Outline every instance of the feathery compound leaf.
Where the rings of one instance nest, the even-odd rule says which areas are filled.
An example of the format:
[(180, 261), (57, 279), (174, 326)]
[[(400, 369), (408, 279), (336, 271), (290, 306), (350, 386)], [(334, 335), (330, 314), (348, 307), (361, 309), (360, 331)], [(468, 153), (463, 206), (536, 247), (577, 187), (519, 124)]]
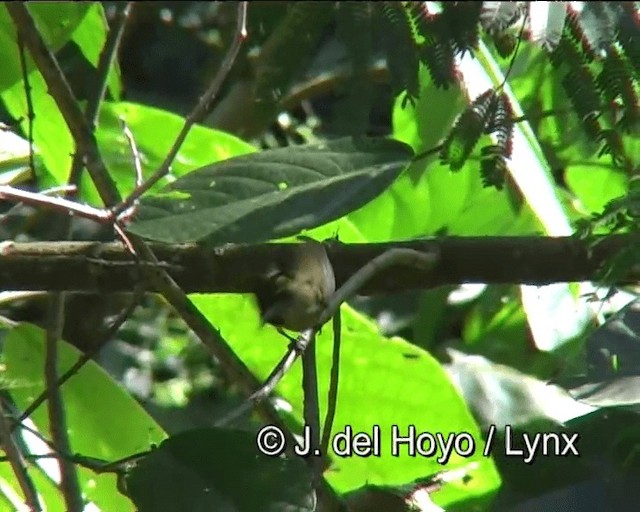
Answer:
[(612, 158), (614, 165), (621, 166), (625, 166), (626, 156), (624, 146), (620, 133), (611, 129), (603, 129), (598, 136), (598, 141), (604, 144), (598, 153), (600, 157), (605, 154), (609, 154)]
[(483, 185), (486, 187), (492, 186), (499, 190), (503, 188), (505, 179), (506, 165), (505, 159), (502, 148), (496, 145), (489, 145), (481, 148), (481, 174)]
[(482, 179), (485, 186), (493, 186), (499, 190), (503, 187), (505, 178), (506, 166), (506, 158), (510, 157), (512, 150), (513, 122), (513, 111), (508, 97), (504, 92), (497, 97), (496, 106), (492, 117), (485, 128), (485, 133), (493, 133), (496, 140), (495, 144), (483, 147), (481, 151), (481, 169)]
[(480, 16), (480, 21), (484, 29), (490, 33), (496, 33), (503, 32), (516, 23), (523, 13), (526, 8), (526, 2), (484, 1), (482, 5)]
[(391, 184), (412, 156), (412, 149), (405, 144), (391, 139), (375, 138), (345, 138), (326, 142), (278, 149), (237, 157), (198, 169), (180, 178), (166, 188), (164, 193), (142, 199), (136, 220), (127, 228), (132, 232), (143, 237), (168, 243), (177, 243), (197, 241), (213, 245), (228, 242), (253, 242), (288, 236), (336, 219), (366, 204)]
[(419, 45), (419, 60), (424, 63), (430, 74), (435, 85), (444, 89), (448, 89), (449, 85), (455, 81), (454, 50), (449, 38), (448, 27), (442, 15), (427, 12), (422, 2), (409, 3), (408, 11), (418, 33), (423, 40)]
[(636, 7), (630, 2), (624, 2), (622, 6), (623, 12), (622, 16), (619, 22), (618, 40), (623, 49), (625, 54), (633, 68), (636, 79), (640, 79), (640, 13)]
[(640, 121), (640, 101), (638, 97), (637, 86), (637, 80), (634, 80), (633, 71), (628, 63), (615, 47), (611, 47), (603, 63), (602, 69), (597, 78), (597, 83), (605, 99), (611, 103), (616, 103), (621, 100), (621, 106), (622, 114), (617, 125), (624, 130), (631, 132), (638, 129), (638, 124)]
[(383, 32), (383, 41), (386, 51), (393, 89), (396, 94), (406, 89), (406, 100), (413, 104), (419, 93), (419, 80), (418, 75), (419, 67), (418, 50), (414, 37), (412, 23), (406, 10), (401, 2), (384, 1), (378, 7), (382, 16)]
[(497, 98), (493, 89), (489, 89), (475, 99), (472, 103), (458, 118), (444, 143), (440, 155), (442, 161), (449, 164), (451, 170), (456, 171), (460, 170), (473, 150), (483, 132), (492, 119), (497, 103)]
[(551, 55), (551, 61), (554, 67), (569, 69), (562, 80), (562, 85), (573, 106), (586, 134), (595, 142), (599, 139), (602, 128), (598, 119), (601, 113), (602, 104), (594, 77), (587, 65), (583, 56), (577, 49), (572, 41), (564, 35), (558, 46)]
[(471, 54), (478, 47), (479, 35), (479, 21), (482, 8), (482, 2), (443, 2), (442, 5), (443, 10), (442, 17), (449, 29), (449, 35), (455, 52), (464, 55), (468, 50)]
[(544, 48), (550, 51), (556, 47), (562, 35), (566, 14), (566, 7), (564, 2), (533, 2), (529, 4), (529, 17), (530, 39)]
[(512, 149), (513, 121), (513, 110), (507, 94), (502, 91), (497, 97), (495, 103), (495, 107), (490, 114), (492, 114), (485, 127), (484, 133), (489, 134), (494, 133), (496, 137), (498, 146), (503, 149), (505, 156), (510, 156)]
[(614, 40), (616, 27), (620, 13), (619, 9), (611, 3), (607, 2), (586, 2), (579, 13), (570, 11), (568, 17), (568, 26), (573, 38), (581, 42), (583, 50), (590, 60), (598, 58), (604, 57)]

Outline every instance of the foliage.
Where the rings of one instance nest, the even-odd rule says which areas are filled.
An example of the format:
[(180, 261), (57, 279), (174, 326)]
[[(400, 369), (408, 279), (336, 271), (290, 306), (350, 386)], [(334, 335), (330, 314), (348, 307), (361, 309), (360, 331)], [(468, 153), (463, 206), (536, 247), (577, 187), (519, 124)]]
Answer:
[[(332, 66), (312, 58), (327, 41), (340, 41), (351, 68), (345, 81), (328, 81), (338, 134), (352, 137), (334, 139), (321, 131), (332, 124), (325, 114), (302, 116), (296, 135), (308, 144), (261, 151), (232, 134), (199, 125), (192, 127), (169, 172), (140, 202), (130, 232), (165, 242), (259, 242), (301, 234), (320, 239), (338, 236), (342, 242), (388, 242), (443, 234), (461, 236), (554, 234), (553, 227), (575, 224), (582, 235), (637, 231), (637, 172), (640, 167), (638, 13), (630, 3), (587, 4), (580, 13), (563, 5), (561, 31), (549, 21), (536, 35), (524, 29), (526, 20), (538, 27), (541, 7), (525, 2), (429, 2), (319, 2), (282, 5), (273, 17), (252, 18), (253, 3), (249, 5), (248, 32), (259, 49), (258, 56), (241, 55), (239, 76), (231, 75), (228, 96), (213, 106), (214, 112), (250, 81), (250, 101), (240, 106), (244, 115), (273, 121), (295, 84), (306, 81), (305, 70)], [(605, 427), (592, 409), (637, 406), (634, 335), (633, 308), (613, 316), (595, 343), (588, 330), (594, 319), (582, 287), (565, 285), (539, 289), (493, 284), (461, 297), (464, 290), (434, 290), (343, 305), (341, 380), (334, 434), (348, 429), (369, 433), (378, 425), (383, 439), (379, 457), (340, 457), (334, 451), (324, 478), (341, 497), (373, 486), (407, 496), (427, 480), (441, 482), (431, 498), (447, 510), (488, 510), (503, 482), (508, 502), (525, 497), (533, 508), (545, 508), (545, 494), (596, 475), (573, 458), (546, 464), (533, 484), (532, 467), (495, 449), (489, 458), (481, 453), (492, 430), (504, 445), (508, 424), (521, 436), (543, 431), (601, 435)], [(180, 510), (228, 505), (240, 510), (312, 509), (310, 478), (301, 459), (254, 457), (256, 422), (248, 422), (244, 431), (209, 427), (168, 435), (115, 379), (91, 361), (62, 387), (72, 459), (78, 469), (83, 499), (104, 510)], [(67, 183), (75, 144), (43, 76), (28, 56), (23, 70), (12, 20), (0, 5), (0, 97), (6, 118), (24, 138), (0, 130), (0, 181), (4, 184), (26, 183), (38, 191)], [(122, 97), (120, 68), (116, 62), (107, 74), (108, 98), (101, 105), (95, 136), (107, 169), (123, 197), (135, 188), (130, 145), (121, 128), (124, 120), (138, 147), (144, 178), (160, 167), (185, 119), (180, 114)], [(286, 347), (275, 329), (261, 325), (254, 301), (245, 296), (195, 295), (190, 298), (258, 379), (266, 378)], [(5, 406), (22, 412), (44, 388), (45, 332), (31, 321), (5, 321), (0, 333)], [(61, 60), (64, 49), (74, 44), (93, 74), (108, 33), (102, 4), (29, 4), (40, 34)], [(131, 319), (118, 336), (121, 345), (154, 352), (154, 361), (177, 359), (202, 371), (203, 355), (186, 348), (190, 340), (183, 324), (157, 304)], [(455, 453), (444, 465), (442, 445), (429, 456), (391, 456), (388, 443), (393, 427), (404, 433), (414, 426), (419, 433), (465, 434), (476, 442), (471, 454)], [(638, 432), (627, 429), (609, 444), (586, 443), (589, 464), (612, 467), (614, 478), (637, 474)], [(364, 137), (378, 84), (371, 77), (377, 57), (383, 56), (392, 101), (382, 106), (392, 118), (392, 137)], [(18, 205), (4, 215), (25, 220), (0, 226), (2, 237), (22, 240), (45, 239), (56, 217), (42, 218)], [(277, 386), (281, 414), (292, 431), (300, 433), (303, 420), (300, 368), (296, 367)], [(48, 510), (64, 510), (65, 503), (51, 467), (32, 462), (27, 470)], [(321, 413), (326, 412), (333, 332), (327, 325), (317, 339)], [(11, 465), (0, 461), (1, 505), (11, 506), (10, 488), (20, 497), (22, 490)], [(608, 284), (624, 269), (638, 264), (634, 249), (623, 252), (599, 277)], [(546, 383), (551, 379), (575, 394), (606, 383), (588, 407)], [(209, 391), (233, 396), (233, 383), (221, 381), (221, 369), (207, 360), (204, 371), (216, 375)], [(48, 439), (51, 419), (45, 403), (31, 416), (33, 430)], [(80, 356), (76, 349), (60, 339), (58, 363), (60, 374)], [(84, 172), (78, 196), (83, 203), (100, 204), (95, 187)], [(157, 404), (172, 393), (157, 378), (147, 395)], [(42, 454), (35, 435), (15, 435), (23, 449)], [(626, 335), (624, 348), (610, 341), (623, 316)], [(188, 403), (197, 384), (185, 383), (195, 371), (177, 382)], [(8, 294), (6, 316), (16, 315), (18, 297)], [(305, 107), (323, 110), (312, 86)], [(35, 169), (30, 169), (29, 142), (35, 149)], [(108, 464), (136, 454), (136, 463)], [(36, 116), (31, 116), (24, 89), (28, 89)], [(634, 384), (621, 394), (619, 383)]]

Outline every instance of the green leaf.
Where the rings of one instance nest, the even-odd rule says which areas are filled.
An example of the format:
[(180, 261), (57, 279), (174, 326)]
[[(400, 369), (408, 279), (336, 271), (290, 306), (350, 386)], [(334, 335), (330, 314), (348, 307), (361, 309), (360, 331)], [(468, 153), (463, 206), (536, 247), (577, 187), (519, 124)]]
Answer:
[[(501, 483), (492, 460), (481, 455), (484, 444), (475, 421), (441, 365), (428, 353), (402, 339), (384, 337), (370, 320), (347, 306), (342, 306), (342, 339), (339, 389), (333, 436), (350, 426), (354, 433), (363, 432), (371, 435), (374, 425), (380, 426), (380, 455), (371, 457), (349, 456), (338, 457), (331, 453), (333, 463), (324, 475), (337, 492), (344, 493), (357, 489), (366, 484), (385, 485), (402, 485), (446, 469), (451, 470), (473, 466), (467, 482), (449, 482), (434, 497), (440, 505), (491, 495)], [(288, 343), (271, 327), (261, 327), (258, 313), (250, 297), (219, 295), (190, 295), (198, 307), (218, 328), (237, 354), (260, 379), (265, 378), (284, 354)], [(468, 432), (476, 444), (474, 453), (466, 458), (454, 454), (444, 467), (436, 461), (441, 452), (430, 457), (410, 456), (404, 446), (400, 450), (400, 457), (391, 454), (391, 428), (395, 425), (404, 436), (412, 424), (417, 432), (442, 433), (445, 437), (452, 433)], [(327, 324), (317, 338), (318, 378), (321, 418), (325, 416), (332, 350), (332, 328)], [(290, 403), (293, 416), (299, 426), (302, 422), (302, 403), (301, 372), (299, 362), (285, 376), (277, 388), (278, 394)]]
[(638, 348), (638, 325), (640, 318), (640, 301), (634, 300), (609, 318), (605, 323), (582, 340), (578, 351), (563, 360), (564, 371), (553, 380), (569, 392), (572, 397), (581, 402), (596, 407), (608, 407), (637, 406), (640, 401), (640, 352)]
[[(28, 9), (35, 21), (38, 29), (48, 46), (55, 52), (61, 49), (70, 38), (77, 25), (81, 23), (87, 11), (92, 8), (90, 3), (80, 2), (36, 2), (28, 5)], [(22, 71), (19, 63), (18, 50), (15, 33), (15, 26), (4, 5), (0, 5), (0, 53), (3, 57), (2, 72), (0, 76), (0, 93), (22, 78)], [(24, 49), (27, 56), (27, 66), (28, 72), (32, 71), (34, 66), (28, 55), (28, 50)]]
[[(133, 398), (102, 369), (93, 362), (89, 362), (74, 376), (62, 386), (61, 390), (67, 418), (67, 426), (72, 452), (108, 461), (117, 460), (148, 449), (150, 445), (161, 442), (165, 437), (164, 432)], [(25, 409), (44, 389), (43, 373), (45, 348), (45, 334), (43, 330), (29, 324), (22, 324), (8, 332), (3, 345), (4, 377), (13, 384), (9, 391), (18, 408)], [(97, 474), (81, 468), (79, 472), (83, 493), (103, 510), (132, 510), (129, 502), (115, 490), (115, 474)], [(79, 358), (80, 352), (74, 347), (59, 340), (58, 374), (62, 374)], [(50, 438), (46, 403), (38, 408), (31, 417), (40, 432)]]
[[(102, 4), (96, 2), (91, 4), (89, 9), (81, 22), (77, 27), (73, 33), (72, 39), (78, 46), (83, 55), (93, 66), (97, 68), (99, 62), (99, 58), (107, 38), (108, 25)], [(114, 59), (113, 63), (109, 71), (107, 83), (111, 94), (113, 98), (119, 99), (121, 94), (120, 71), (120, 67), (117, 59)]]
[[(111, 176), (113, 177), (121, 194), (126, 197), (135, 186), (135, 174), (133, 167), (130, 145), (123, 133), (122, 121), (125, 121), (133, 136), (139, 152), (144, 177), (148, 178), (162, 163), (185, 122), (183, 117), (161, 109), (130, 102), (104, 102), (101, 106), (99, 124), (96, 134), (99, 147)], [(165, 185), (197, 167), (256, 151), (253, 146), (230, 134), (195, 124), (190, 130), (171, 167), (171, 173), (159, 183)], [(83, 198), (95, 204), (99, 204), (99, 197), (87, 175), (82, 183)]]
[(139, 512), (153, 511), (180, 512), (187, 510), (236, 510), (246, 512), (264, 512), (286, 510), (301, 512), (312, 512), (315, 508), (315, 498), (311, 484), (311, 477), (307, 464), (300, 458), (288, 459), (263, 455), (256, 448), (256, 435), (245, 431), (210, 428), (183, 432), (164, 441), (160, 446), (138, 463), (126, 479), (127, 492), (136, 505)]
[(408, 162), (412, 152), (408, 146), (400, 142), (388, 139), (345, 138), (327, 142), (278, 149), (235, 158), (199, 169), (185, 176), (166, 188), (167, 192), (187, 192), (191, 197), (181, 200), (159, 196), (143, 198), (137, 220), (128, 227), (131, 232), (150, 239), (171, 243), (198, 241), (212, 244), (228, 242), (248, 242), (288, 236), (336, 219), (367, 203), (389, 186)]
[[(29, 74), (29, 81), (34, 112), (38, 113), (37, 118), (33, 123), (33, 135), (34, 149), (41, 158), (47, 170), (40, 175), (41, 169), (37, 168), (40, 188), (44, 189), (66, 183), (70, 170), (75, 144), (62, 115), (55, 101), (48, 91), (48, 86), (39, 71), (35, 70)], [(23, 133), (28, 133), (28, 111), (24, 91), (24, 85), (21, 81), (17, 81), (0, 93), (0, 97), (10, 115), (16, 119), (21, 119), (20, 126)]]
[[(59, 488), (45, 472), (35, 465), (28, 465), (27, 471), (37, 490), (41, 504), (44, 504), (47, 512), (64, 512), (65, 508), (62, 494)], [(0, 493), (6, 500), (0, 499), (0, 510), (20, 510), (24, 503), (22, 490), (11, 465), (5, 462), (0, 465), (0, 480), (8, 487), (3, 487)], [(12, 497), (7, 491), (12, 490), (14, 494)], [(8, 503), (12, 499), (12, 506)]]
[[(46, 188), (66, 183), (71, 166), (75, 145), (62, 115), (54, 99), (49, 93), (48, 87), (42, 75), (34, 66), (25, 47), (25, 56), (33, 110), (37, 115), (33, 122), (33, 138), (34, 145), (46, 168), (46, 172), (38, 176), (40, 188)], [(28, 6), (41, 34), (50, 48), (55, 52), (64, 46), (72, 36), (90, 62), (96, 66), (99, 53), (106, 38), (106, 29), (107, 25), (102, 6), (98, 4), (61, 2), (52, 3), (33, 3)], [(15, 119), (19, 119), (22, 132), (28, 133), (29, 118), (22, 70), (19, 61), (18, 45), (15, 39), (15, 28), (4, 6), (0, 5), (0, 53), (3, 57), (3, 69), (0, 75), (0, 98), (9, 114)], [(113, 92), (118, 80), (111, 72), (109, 84)]]
[(623, 171), (616, 169), (612, 165), (602, 162), (585, 162), (576, 161), (565, 168), (565, 179), (568, 187), (577, 197), (585, 210), (590, 213), (599, 213), (604, 209), (608, 202), (627, 193), (629, 189), (629, 178)]

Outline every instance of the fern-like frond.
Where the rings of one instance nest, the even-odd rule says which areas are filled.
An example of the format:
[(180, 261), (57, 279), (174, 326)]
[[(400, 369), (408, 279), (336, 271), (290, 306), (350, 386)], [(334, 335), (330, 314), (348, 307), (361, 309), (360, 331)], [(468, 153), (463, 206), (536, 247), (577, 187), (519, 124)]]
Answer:
[(640, 121), (640, 100), (638, 96), (638, 84), (633, 75), (633, 69), (616, 48), (612, 47), (603, 63), (602, 69), (597, 78), (597, 84), (605, 100), (616, 106), (620, 107), (620, 119), (617, 125), (624, 130), (630, 132), (638, 129)]
[(461, 169), (476, 145), (480, 137), (494, 115), (497, 104), (497, 97), (493, 89), (489, 89), (474, 100), (458, 117), (443, 144), (440, 154), (441, 160), (449, 165), (452, 171), (457, 171)]
[(624, 2), (622, 6), (623, 13), (620, 20), (618, 28), (618, 40), (623, 49), (626, 56), (633, 68), (636, 79), (640, 79), (640, 14), (637, 8), (633, 7), (632, 2)]
[(598, 119), (601, 113), (602, 105), (594, 76), (587, 66), (584, 57), (577, 49), (572, 41), (564, 35), (558, 46), (551, 55), (551, 61), (554, 67), (568, 69), (562, 80), (562, 86), (570, 100), (586, 134), (594, 141), (598, 141), (602, 128)]
[(381, 15), (383, 28), (383, 40), (387, 56), (393, 89), (396, 94), (406, 89), (406, 101), (413, 103), (419, 94), (419, 80), (418, 76), (419, 66), (418, 50), (413, 31), (413, 23), (407, 11), (401, 2), (386, 1), (372, 4), (377, 7)]
[(481, 148), (481, 176), (484, 187), (494, 186), (498, 191), (503, 188), (505, 179), (506, 167), (506, 160), (502, 149), (497, 145), (488, 145)]
[(615, 165), (622, 167), (626, 165), (626, 155), (622, 138), (619, 132), (611, 129), (603, 129), (598, 136), (598, 141), (602, 143), (602, 146), (599, 152), (599, 156), (606, 154), (610, 155)]
[(506, 168), (506, 159), (510, 157), (512, 152), (512, 144), (514, 123), (513, 122), (513, 110), (511, 104), (507, 95), (503, 92), (497, 97), (491, 118), (487, 122), (484, 132), (488, 134), (493, 132), (495, 139), (495, 144), (483, 147), (481, 151), (481, 167), (482, 179), (485, 186), (493, 186), (500, 190), (504, 184)]
[(482, 3), (480, 15), (480, 21), (484, 29), (489, 33), (498, 33), (503, 32), (515, 24), (522, 15), (526, 7), (526, 2), (510, 2), (486, 1)]
[(478, 47), (479, 35), (479, 21), (482, 8), (482, 2), (443, 2), (442, 5), (443, 10), (441, 15), (448, 29), (450, 39), (455, 52), (464, 55), (467, 51), (471, 53)]
[(440, 88), (446, 89), (455, 81), (454, 49), (446, 21), (441, 14), (432, 14), (427, 12), (422, 2), (409, 3), (408, 11), (419, 36), (422, 40), (419, 46), (419, 60), (424, 63), (428, 70), (435, 85)]
[(583, 50), (590, 60), (604, 57), (613, 43), (620, 13), (619, 9), (614, 2), (585, 2), (580, 13), (569, 8), (567, 25), (572, 36), (575, 41), (580, 41)]

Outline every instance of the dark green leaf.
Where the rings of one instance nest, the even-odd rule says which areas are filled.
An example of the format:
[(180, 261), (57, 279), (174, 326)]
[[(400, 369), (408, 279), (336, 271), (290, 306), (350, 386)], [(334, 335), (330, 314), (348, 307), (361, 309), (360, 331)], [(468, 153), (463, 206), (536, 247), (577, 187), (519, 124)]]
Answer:
[(640, 401), (640, 346), (638, 342), (640, 327), (640, 302), (636, 299), (610, 318), (586, 339), (583, 350), (565, 361), (566, 371), (555, 379), (555, 382), (568, 391), (571, 396), (580, 401), (596, 407), (611, 407), (627, 405), (637, 405)]
[(302, 512), (314, 510), (315, 500), (306, 463), (301, 458), (287, 459), (262, 455), (256, 447), (256, 435), (248, 432), (213, 428), (184, 432), (164, 441), (160, 446), (138, 464), (126, 478), (127, 492), (138, 508), (138, 512), (152, 511), (176, 512), (200, 510), (226, 510), (244, 512), (266, 512), (280, 510)]
[[(150, 239), (171, 243), (199, 241), (211, 244), (258, 241), (288, 236), (336, 219), (366, 204), (389, 186), (408, 162), (413, 151), (403, 143), (388, 139), (345, 138), (332, 141), (273, 150), (234, 158), (199, 169), (179, 179), (165, 189), (168, 195), (161, 194), (142, 199), (137, 220), (128, 227), (131, 232)], [(188, 193), (188, 198), (177, 199), (175, 192)]]

